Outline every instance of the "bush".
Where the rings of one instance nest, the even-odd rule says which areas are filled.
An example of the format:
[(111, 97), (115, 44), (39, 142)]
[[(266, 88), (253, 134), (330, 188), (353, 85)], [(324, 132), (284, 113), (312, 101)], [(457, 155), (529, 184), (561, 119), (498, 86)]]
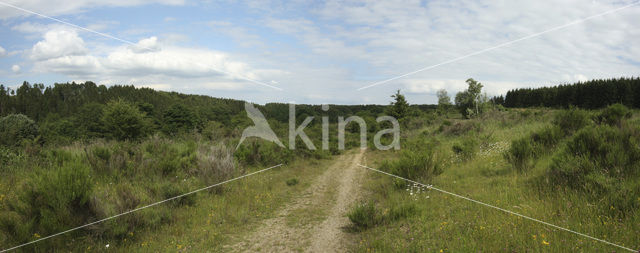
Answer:
[(553, 123), (567, 133), (572, 133), (590, 124), (591, 120), (590, 121), (589, 113), (583, 110), (572, 108), (573, 109), (559, 111), (555, 116)]
[[(276, 144), (272, 142), (257, 140), (252, 140), (250, 141), (246, 141), (238, 147), (234, 154), (235, 158), (240, 162), (247, 165), (251, 165), (272, 166), (293, 160), (294, 152), (288, 149), (280, 147)], [(295, 151), (295, 155), (299, 156), (310, 157), (320, 151), (319, 150), (313, 151), (301, 148)]]
[(104, 111), (103, 121), (105, 125), (105, 128), (110, 135), (112, 137), (119, 140), (135, 140), (141, 137), (145, 134), (147, 127), (143, 113), (140, 112), (136, 106), (121, 100), (116, 100), (108, 103)]
[(76, 159), (49, 171), (33, 176), (22, 186), (17, 197), (8, 201), (7, 210), (0, 217), (0, 226), (6, 235), (18, 243), (23, 243), (32, 239), (34, 233), (45, 235), (56, 233), (74, 227), (85, 224), (97, 217), (88, 204), (92, 194), (93, 184), (90, 169)]
[(506, 151), (505, 155), (505, 159), (510, 163), (511, 163), (514, 168), (519, 171), (524, 171), (532, 167), (535, 163), (534, 156), (534, 150), (529, 137), (522, 138), (512, 141), (510, 148)]
[(287, 180), (286, 183), (288, 186), (293, 186), (298, 184), (299, 183), (298, 179), (294, 178)]
[(38, 128), (35, 122), (26, 116), (21, 114), (12, 114), (7, 116), (0, 119), (0, 145), (13, 146), (18, 146), (24, 140), (32, 140), (36, 138), (39, 133)]
[(192, 173), (201, 179), (207, 185), (221, 182), (232, 177), (236, 172), (236, 168), (232, 152), (233, 151), (221, 144), (209, 147), (201, 147), (198, 156), (198, 165), (193, 169)]
[(347, 215), (350, 220), (357, 228), (364, 229), (369, 228), (374, 226), (378, 223), (377, 212), (375, 206), (372, 202), (367, 202), (356, 205), (353, 209), (349, 211)]
[(627, 119), (632, 116), (632, 112), (628, 108), (621, 104), (614, 104), (609, 106), (596, 116), (596, 120), (598, 123), (611, 125), (612, 126), (616, 125), (620, 125), (623, 119)]
[(437, 159), (436, 155), (433, 149), (429, 149), (417, 151), (406, 150), (401, 151), (400, 158), (396, 160), (389, 161), (385, 160), (381, 165), (381, 169), (387, 171), (392, 174), (408, 179), (417, 181), (428, 182), (432, 180), (436, 176), (442, 173), (444, 168), (441, 161)]
[(465, 138), (462, 142), (454, 144), (452, 147), (453, 152), (462, 160), (465, 161), (470, 159), (474, 156), (477, 149), (478, 145), (477, 141), (473, 138), (471, 137), (467, 137), (469, 138)]
[(564, 133), (563, 133), (561, 128), (557, 126), (550, 126), (552, 127), (547, 127), (538, 132), (534, 132), (531, 136), (531, 140), (543, 151), (547, 149), (551, 148), (557, 145), (562, 138), (564, 137)]
[(598, 126), (583, 129), (576, 133), (561, 151), (554, 156), (548, 175), (550, 182), (554, 185), (561, 186), (587, 193), (592, 197), (607, 201), (607, 208), (612, 206), (623, 212), (635, 210), (640, 207), (640, 203), (632, 201), (619, 201), (621, 196), (637, 196), (640, 191), (640, 136), (640, 131), (636, 129), (605, 126)]
[(163, 117), (163, 126), (162, 128), (163, 132), (169, 135), (173, 135), (186, 132), (191, 131), (199, 127), (199, 119), (196, 113), (195, 113), (188, 107), (184, 105), (180, 104), (174, 104), (168, 109), (164, 112)]

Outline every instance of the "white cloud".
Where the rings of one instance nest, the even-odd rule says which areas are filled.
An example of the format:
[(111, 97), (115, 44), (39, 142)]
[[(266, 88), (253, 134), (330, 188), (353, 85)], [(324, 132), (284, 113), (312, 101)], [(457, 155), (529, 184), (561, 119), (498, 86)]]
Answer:
[(0, 46), (0, 57), (2, 57), (6, 56), (7, 52), (6, 51), (3, 47)]
[(85, 46), (84, 40), (78, 36), (76, 32), (72, 30), (54, 30), (45, 33), (43, 40), (36, 43), (31, 50), (30, 58), (34, 60), (44, 60), (57, 58), (67, 56), (75, 56), (87, 54), (88, 50)]
[(11, 68), (11, 70), (15, 73), (19, 73), (21, 69), (22, 68), (18, 65), (13, 65)]
[(100, 50), (106, 52), (104, 55), (91, 52), (84, 45), (83, 40), (74, 33), (56, 31), (47, 33), (44, 40), (37, 42), (33, 49), (32, 58), (34, 62), (34, 71), (44, 73), (55, 73), (64, 74), (78, 80), (103, 80), (110, 83), (125, 83), (152, 84), (156, 87), (167, 89), (169, 84), (174, 88), (186, 85), (196, 86), (206, 89), (213, 89), (232, 90), (244, 87), (243, 78), (261, 80), (261, 75), (270, 76), (281, 74), (278, 70), (260, 69), (253, 69), (247, 64), (233, 59), (226, 53), (205, 49), (193, 49), (164, 44), (156, 37), (151, 37), (140, 40), (137, 44), (141, 47), (129, 46), (120, 46)]
[(151, 37), (140, 40), (135, 46), (130, 46), (130, 48), (133, 52), (137, 53), (150, 52), (156, 52), (160, 50), (157, 37), (153, 36)]

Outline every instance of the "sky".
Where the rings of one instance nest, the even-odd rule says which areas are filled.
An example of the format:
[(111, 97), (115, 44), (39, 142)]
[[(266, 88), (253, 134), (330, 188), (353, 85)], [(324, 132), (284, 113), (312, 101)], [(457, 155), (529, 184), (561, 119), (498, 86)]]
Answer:
[(452, 96), (466, 88), (465, 79), (473, 78), (481, 82), (488, 96), (501, 95), (514, 88), (547, 86), (601, 78), (640, 76), (640, 5), (638, 1), (603, 1), (581, 0), (549, 1), (478, 1), (456, 0), (430, 1), (259, 1), (123, 0), (102, 1), (96, 0), (0, 0), (0, 84), (15, 88), (24, 81), (49, 85), (55, 83), (91, 81), (109, 86), (120, 84), (193, 94), (240, 99), (262, 104), (272, 102), (319, 104), (388, 104), (398, 88), (412, 104), (437, 104), (436, 91), (443, 88)]

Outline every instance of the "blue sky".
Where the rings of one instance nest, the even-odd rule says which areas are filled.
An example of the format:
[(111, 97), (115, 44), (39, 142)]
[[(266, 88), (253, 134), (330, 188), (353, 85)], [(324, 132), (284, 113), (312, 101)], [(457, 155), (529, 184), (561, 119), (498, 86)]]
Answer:
[[(47, 1), (39, 0), (0, 0), (6, 3), (128, 41), (133, 45), (85, 31), (0, 4), (0, 83), (14, 87), (25, 81), (50, 84), (61, 82), (90, 80), (104, 85), (127, 84), (164, 90), (242, 99), (259, 103), (278, 102), (354, 104), (369, 103), (388, 103), (394, 90), (399, 89), (407, 95), (410, 103), (436, 103), (435, 91), (445, 88), (452, 96), (465, 88), (464, 80), (471, 77), (482, 82), (488, 95), (500, 94), (517, 87), (536, 87), (591, 79), (640, 75), (640, 4), (564, 28), (362, 90), (358, 88), (575, 21), (628, 5), (634, 1), (379, 1), (262, 1), (116, 0), (112, 1), (74, 0)], [(262, 84), (277, 86), (282, 90), (273, 89)]]

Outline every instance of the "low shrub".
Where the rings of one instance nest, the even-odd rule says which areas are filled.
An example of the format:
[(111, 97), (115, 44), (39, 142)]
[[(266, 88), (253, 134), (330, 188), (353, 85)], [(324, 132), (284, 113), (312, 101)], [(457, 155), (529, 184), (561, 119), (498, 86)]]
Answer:
[(299, 183), (298, 179), (294, 178), (290, 178), (292, 179), (288, 179), (286, 182), (287, 185), (289, 186), (293, 186), (298, 184)]
[(564, 134), (561, 128), (557, 126), (550, 126), (543, 129), (537, 132), (531, 133), (531, 138), (532, 142), (536, 144), (540, 148), (539, 151), (545, 152), (543, 151), (554, 147), (564, 138)]
[(559, 127), (566, 133), (572, 133), (590, 124), (591, 122), (589, 113), (583, 110), (572, 108), (573, 109), (563, 110), (557, 112), (553, 121), (553, 124)]
[(506, 160), (511, 163), (514, 168), (519, 171), (523, 171), (527, 170), (533, 166), (535, 162), (534, 155), (534, 149), (529, 137), (525, 137), (512, 141), (512, 142), (509, 148), (504, 155)]
[(474, 121), (466, 121), (464, 122), (458, 122), (452, 125), (447, 125), (443, 124), (442, 131), (444, 134), (448, 135), (459, 136), (473, 131), (477, 132), (481, 132), (482, 129), (480, 125)]
[(582, 192), (588, 193), (589, 196), (595, 197), (608, 203), (607, 208), (612, 207), (623, 212), (635, 210), (640, 207), (640, 203), (632, 201), (619, 201), (621, 196), (637, 196), (640, 192), (640, 130), (636, 128), (623, 128), (607, 126), (597, 126), (583, 129), (576, 133), (567, 143), (565, 147), (554, 156), (548, 174), (549, 181), (555, 186), (567, 187)]
[[(426, 148), (424, 150), (412, 151), (409, 149), (402, 150), (398, 159), (390, 161), (386, 160), (381, 164), (381, 169), (393, 174), (407, 179), (424, 182), (429, 182), (436, 176), (441, 174), (444, 170), (443, 163), (438, 158), (434, 150)], [(404, 181), (398, 181), (400, 182), (407, 183)]]
[(211, 146), (204, 146), (200, 148), (200, 152), (198, 154), (198, 166), (195, 166), (190, 173), (201, 179), (207, 185), (218, 183), (233, 177), (237, 172), (236, 165), (233, 156), (232, 150), (221, 144)]
[(602, 110), (602, 112), (595, 117), (596, 121), (601, 124), (607, 124), (612, 126), (619, 125), (624, 119), (628, 119), (632, 116), (632, 112), (628, 108), (621, 104), (613, 104)]
[(371, 202), (364, 202), (366, 203), (361, 203), (355, 206), (349, 211), (347, 215), (350, 220), (357, 228), (364, 229), (369, 228), (375, 226), (379, 222), (378, 215), (376, 209), (375, 204)]
[(0, 226), (5, 234), (17, 243), (23, 243), (32, 240), (34, 234), (49, 235), (74, 227), (85, 224), (97, 217), (88, 204), (94, 187), (90, 168), (76, 159), (48, 171), (44, 171), (34, 175), (28, 179), (18, 192), (17, 196), (7, 201), (5, 209), (0, 216)]
[[(240, 145), (233, 155), (240, 162), (247, 165), (251, 165), (272, 166), (293, 160), (294, 152), (286, 148), (283, 148), (272, 142), (256, 140), (258, 141), (246, 141)], [(303, 148), (300, 148), (295, 151), (295, 156), (312, 157), (314, 151)], [(304, 146), (304, 144), (298, 144), (298, 148)]]
[(460, 142), (453, 145), (452, 148), (453, 152), (463, 161), (469, 160), (470, 159), (474, 156), (476, 152), (478, 147), (478, 143), (475, 138), (469, 137), (467, 138), (466, 138)]

